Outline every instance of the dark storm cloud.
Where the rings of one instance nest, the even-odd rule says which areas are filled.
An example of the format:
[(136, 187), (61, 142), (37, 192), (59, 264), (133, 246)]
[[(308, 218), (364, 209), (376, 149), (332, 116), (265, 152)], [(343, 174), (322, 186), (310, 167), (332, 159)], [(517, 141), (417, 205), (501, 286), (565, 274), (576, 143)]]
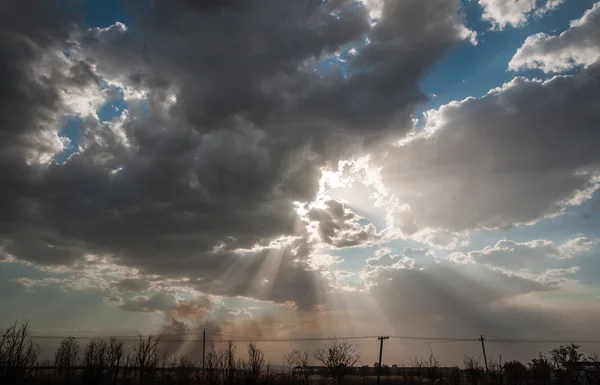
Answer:
[[(348, 1), (324, 3), (308, 0), (203, 2), (154, 0), (129, 3), (136, 27), (132, 32), (122, 25), (72, 32), (60, 16), (54, 22), (44, 21), (62, 10), (52, 3), (29, 1), (20, 6), (3, 6), (2, 19), (14, 23), (2, 28), (2, 90), (0, 109), (6, 154), (14, 154), (1, 172), (2, 185), (6, 187), (0, 236), (5, 252), (40, 265), (72, 264), (87, 253), (112, 256), (114, 262), (165, 277), (186, 277), (198, 290), (225, 295), (245, 295), (278, 302), (293, 300), (305, 308), (317, 302), (319, 285), (324, 285), (318, 272), (306, 270), (310, 250), (303, 221), (297, 217), (295, 201), (312, 201), (317, 191), (320, 168), (391, 133), (407, 131), (414, 107), (426, 98), (417, 90), (421, 75), (452, 46), (467, 37), (458, 0), (384, 2), (383, 18), (371, 28), (367, 10)], [(105, 82), (124, 87), (129, 111), (113, 121), (100, 123), (94, 115), (84, 116), (79, 149), (65, 164), (26, 164), (21, 147), (47, 145), (35, 131), (39, 127), (56, 142), (61, 126), (58, 121), (68, 109), (66, 98), (59, 93), (60, 86), (75, 90)], [(370, 41), (349, 65), (355, 74), (347, 80), (335, 73), (321, 74), (315, 71), (319, 59), (368, 37)], [(26, 68), (49, 50), (73, 66), (59, 76), (33, 78)], [(299, 236), (291, 245), (276, 249), (267, 245), (280, 236)], [(122, 305), (134, 309), (150, 309), (149, 298)], [(36, 43), (23, 47), (14, 43), (24, 34)], [(33, 144), (21, 140), (35, 132)], [(339, 246), (357, 243), (353, 238)], [(70, 56), (59, 56), (64, 48)]]
[[(58, 90), (52, 78), (36, 79), (33, 64), (42, 58), (48, 48), (60, 44), (68, 37), (70, 24), (65, 14), (59, 11), (57, 7), (58, 1), (31, 1), (27, 2), (3, 2), (0, 6), (0, 89), (0, 157), (2, 165), (0, 172), (0, 179), (3, 186), (0, 198), (0, 209), (2, 213), (0, 221), (0, 229), (5, 229), (18, 217), (21, 204), (17, 201), (30, 191), (26, 178), (33, 172), (23, 161), (32, 152), (51, 150), (54, 145), (36, 141), (36, 137), (45, 130), (47, 125), (55, 123), (55, 111), (58, 107)], [(32, 7), (39, 11), (32, 13)]]

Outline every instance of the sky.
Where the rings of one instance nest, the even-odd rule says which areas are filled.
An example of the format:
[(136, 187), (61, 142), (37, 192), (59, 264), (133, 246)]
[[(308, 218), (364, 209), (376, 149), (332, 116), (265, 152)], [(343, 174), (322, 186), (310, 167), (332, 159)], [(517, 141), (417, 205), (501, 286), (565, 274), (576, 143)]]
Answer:
[[(581, 0), (253, 0), (24, 0), (1, 2), (0, 15), (0, 328), (26, 318), (37, 336), (101, 336), (143, 333), (192, 336), (207, 328), (210, 341), (281, 340), (389, 335), (395, 336), (539, 341), (527, 343), (489, 342), (488, 355), (526, 360), (555, 346), (542, 341), (598, 340), (600, 285), (600, 2)], [(385, 357), (391, 365), (434, 350), (441, 362), (456, 363), (465, 355), (481, 355), (479, 342), (387, 340)], [(326, 341), (279, 341), (260, 344), (272, 362), (292, 348), (312, 350)], [(356, 342), (365, 363), (373, 363), (379, 350), (376, 337)], [(182, 343), (167, 348), (177, 354), (197, 354), (194, 344)], [(600, 351), (600, 344), (583, 344), (584, 352)], [(48, 352), (57, 340), (39, 340)]]

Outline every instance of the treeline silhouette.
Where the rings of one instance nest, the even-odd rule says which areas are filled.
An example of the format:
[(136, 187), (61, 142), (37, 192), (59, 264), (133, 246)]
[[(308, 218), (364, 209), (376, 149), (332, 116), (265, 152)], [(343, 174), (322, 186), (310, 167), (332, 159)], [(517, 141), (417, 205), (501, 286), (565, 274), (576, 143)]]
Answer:
[(212, 344), (207, 349), (204, 362), (161, 353), (159, 348), (160, 337), (140, 335), (127, 352), (123, 342), (113, 337), (107, 340), (92, 339), (83, 347), (75, 337), (64, 338), (55, 352), (53, 361), (39, 362), (40, 348), (33, 343), (28, 321), (18, 322), (0, 332), (0, 384), (91, 384), (100, 385), (133, 384), (273, 385), (282, 384), (309, 385), (315, 383), (330, 383), (338, 385), (345, 383), (373, 383), (379, 373), (382, 383), (391, 385), (414, 384), (482, 385), (489, 384), (509, 385), (600, 384), (600, 358), (597, 353), (587, 358), (579, 352), (579, 345), (571, 344), (553, 349), (546, 355), (541, 353), (527, 364), (516, 361), (502, 362), (490, 358), (487, 371), (477, 359), (465, 356), (462, 367), (442, 367), (432, 353), (427, 359), (414, 358), (407, 367), (363, 367), (355, 346), (344, 340), (333, 340), (326, 346), (315, 351), (312, 356), (321, 366), (309, 366), (311, 355), (308, 351), (295, 350), (284, 355), (280, 367), (285, 370), (276, 370), (265, 360), (264, 353), (253, 343), (249, 343), (245, 354), (238, 354), (237, 346), (230, 340), (224, 349), (218, 350)]

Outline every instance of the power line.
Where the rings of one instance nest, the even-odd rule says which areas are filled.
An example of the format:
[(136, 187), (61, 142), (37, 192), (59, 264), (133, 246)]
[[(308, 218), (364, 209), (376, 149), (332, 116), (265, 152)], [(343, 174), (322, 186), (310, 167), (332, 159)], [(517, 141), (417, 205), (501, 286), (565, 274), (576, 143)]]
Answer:
[(455, 337), (432, 337), (410, 336), (390, 336), (390, 338), (395, 339), (407, 340), (416, 341), (437, 341), (460, 342), (470, 342), (476, 341), (480, 340), (477, 338)]
[[(227, 333), (215, 335), (220, 339), (212, 339), (212, 342), (217, 343), (230, 341), (235, 343), (248, 342), (262, 342), (266, 343), (289, 342), (319, 342), (336, 340), (358, 340), (375, 339), (379, 336), (356, 336), (334, 337), (292, 338), (265, 338), (261, 336), (244, 335), (242, 334), (235, 335)], [(485, 341), (489, 343), (507, 343), (530, 344), (600, 344), (600, 340), (554, 339), (521, 339), (499, 338), (486, 338)], [(126, 342), (138, 342), (140, 337), (131, 335), (127, 336), (82, 336), (62, 334), (35, 334), (30, 336), (31, 339), (62, 339), (70, 337), (82, 340), (90, 340), (94, 339), (103, 340), (107, 340), (113, 338), (119, 341)], [(474, 337), (470, 338), (466, 337), (438, 337), (416, 336), (388, 336), (392, 339), (399, 340), (406, 342), (481, 342), (480, 338)], [(195, 335), (198, 333), (183, 333), (172, 333), (166, 334), (154, 333), (155, 336), (160, 337), (160, 342), (192, 342), (199, 343), (202, 339), (182, 338), (178, 338), (172, 339), (167, 337), (174, 336), (182, 337)], [(236, 338), (231, 339), (222, 337), (232, 336)]]
[[(292, 342), (315, 341), (330, 341), (334, 339), (345, 340), (355, 340), (377, 338), (374, 336), (358, 336), (354, 337), (337, 337), (303, 338), (298, 338), (264, 339), (266, 338), (258, 339), (242, 339), (234, 340), (226, 339), (219, 341), (212, 341), (215, 342), (229, 342), (227, 341), (236, 342)], [(102, 340), (103, 339), (109, 339), (113, 338), (120, 341), (139, 341), (138, 336), (83, 336), (61, 335), (55, 334), (57, 335), (31, 335), (30, 338), (35, 339), (61, 339), (71, 337), (77, 339), (87, 340), (96, 339)], [(160, 340), (164, 342), (199, 342), (199, 340), (189, 339), (165, 339), (161, 338)], [(158, 337), (162, 336), (159, 334), (154, 334)]]
[(535, 344), (572, 344), (570, 343), (577, 344), (600, 344), (600, 340), (575, 340), (577, 339), (569, 340), (545, 340), (523, 339), (487, 339), (486, 337), (485, 342), (504, 343), (512, 343)]

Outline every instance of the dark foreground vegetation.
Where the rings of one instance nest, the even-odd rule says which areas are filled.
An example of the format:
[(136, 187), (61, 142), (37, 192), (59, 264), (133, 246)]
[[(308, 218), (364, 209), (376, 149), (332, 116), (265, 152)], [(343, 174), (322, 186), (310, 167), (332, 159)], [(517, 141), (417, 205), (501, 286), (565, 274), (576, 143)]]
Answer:
[[(444, 384), (453, 385), (504, 384), (509, 385), (600, 384), (600, 362), (598, 354), (585, 358), (576, 344), (561, 346), (537, 357), (527, 364), (511, 361), (502, 364), (494, 360), (489, 361), (486, 371), (475, 358), (465, 357), (462, 367), (443, 367), (433, 355), (423, 360), (416, 358), (410, 362), (408, 367), (362, 367), (354, 346), (346, 341), (332, 340), (329, 345), (314, 352), (312, 356), (307, 352), (293, 351), (281, 357), (284, 370), (274, 370), (265, 360), (263, 352), (253, 343), (248, 344), (246, 352), (238, 352), (235, 344), (229, 342), (224, 350), (216, 350), (213, 345), (207, 348), (204, 362), (195, 362), (185, 357), (169, 356), (160, 352), (160, 339), (152, 335), (145, 337), (140, 335), (129, 351), (125, 351), (124, 343), (114, 338), (108, 340), (92, 339), (83, 346), (74, 337), (64, 338), (55, 353), (53, 361), (42, 362), (38, 360), (41, 351), (31, 340), (28, 322), (17, 322), (10, 327), (0, 331), (0, 384), (92, 384), (96, 385), (131, 384), (194, 384), (217, 385), (271, 385), (286, 384), (305, 385), (327, 383), (338, 385), (345, 383), (356, 384), (373, 384), (377, 379), (377, 374), (381, 374), (381, 383), (390, 385), (413, 384)], [(309, 366), (312, 357), (320, 366)]]

